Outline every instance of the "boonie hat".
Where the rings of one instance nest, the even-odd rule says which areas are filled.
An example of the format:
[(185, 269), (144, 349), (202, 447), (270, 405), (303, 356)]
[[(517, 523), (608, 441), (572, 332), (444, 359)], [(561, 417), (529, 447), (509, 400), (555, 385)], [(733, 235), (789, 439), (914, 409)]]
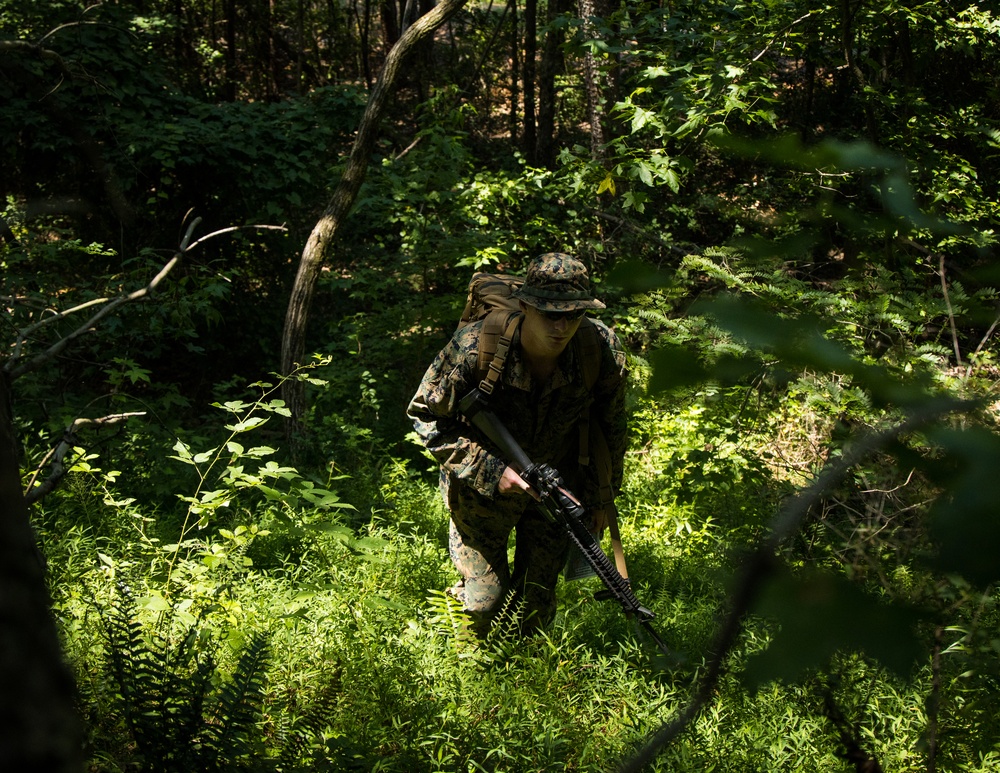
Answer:
[(604, 309), (606, 305), (592, 296), (588, 272), (582, 261), (572, 256), (561, 253), (546, 253), (536, 258), (529, 264), (524, 283), (520, 289), (510, 295), (542, 311), (568, 311), (580, 309)]

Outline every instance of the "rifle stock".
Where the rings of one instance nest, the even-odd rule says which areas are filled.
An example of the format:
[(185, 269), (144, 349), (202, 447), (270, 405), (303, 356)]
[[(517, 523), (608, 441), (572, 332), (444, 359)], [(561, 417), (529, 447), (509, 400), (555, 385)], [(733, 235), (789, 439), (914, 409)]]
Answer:
[(629, 580), (623, 577), (604, 552), (584, 521), (586, 513), (579, 501), (564, 485), (559, 473), (553, 467), (533, 463), (500, 420), (487, 406), (485, 398), (479, 389), (475, 387), (459, 403), (459, 410), (499, 448), (509, 464), (540, 496), (539, 504), (550, 519), (563, 525), (571, 541), (580, 551), (607, 589), (607, 596), (618, 602), (627, 617), (634, 617), (648, 632), (662, 651), (667, 652), (667, 648), (650, 624), (654, 614), (639, 601), (632, 591)]

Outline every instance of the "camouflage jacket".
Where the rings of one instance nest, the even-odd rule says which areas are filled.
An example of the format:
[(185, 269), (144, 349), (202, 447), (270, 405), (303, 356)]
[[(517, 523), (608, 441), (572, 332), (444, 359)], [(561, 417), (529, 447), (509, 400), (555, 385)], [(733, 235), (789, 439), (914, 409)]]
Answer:
[[(592, 390), (588, 393), (576, 346), (570, 344), (560, 356), (555, 373), (542, 384), (531, 377), (521, 355), (519, 330), (515, 336), (504, 370), (501, 387), (494, 391), (489, 405), (533, 462), (550, 464), (566, 476), (577, 466), (579, 419), (593, 407), (592, 420), (599, 423), (611, 450), (613, 491), (616, 495), (621, 487), (623, 462), (627, 443), (624, 399), (627, 373), (624, 353), (616, 334), (598, 320), (592, 320), (602, 341), (600, 372)], [(430, 365), (407, 411), (422, 441), (440, 463), (445, 473), (488, 497), (494, 497), (506, 463), (492, 443), (458, 413), (458, 402), (480, 382), (476, 375), (481, 321), (461, 328)], [(599, 501), (595, 470), (586, 471), (579, 495), (590, 508)]]

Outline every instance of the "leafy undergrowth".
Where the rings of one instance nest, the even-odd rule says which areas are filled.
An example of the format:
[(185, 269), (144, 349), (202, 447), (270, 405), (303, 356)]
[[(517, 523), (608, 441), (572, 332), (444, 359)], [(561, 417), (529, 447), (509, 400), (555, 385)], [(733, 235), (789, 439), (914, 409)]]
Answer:
[[(661, 654), (612, 602), (595, 602), (596, 579), (561, 584), (559, 615), (546, 634), (522, 641), (501, 630), (486, 643), (471, 638), (460, 610), (442, 591), (456, 579), (447, 557), (444, 511), (432, 479), (398, 458), (382, 464), (371, 487), (372, 512), (359, 513), (334, 490), (347, 480), (309, 480), (293, 468), (269, 461), (273, 448), (246, 443), (280, 407), (263, 384), (259, 401), (218, 405), (232, 420), (213, 452), (176, 445), (170, 464), (197, 470), (198, 493), (180, 497), (187, 514), (147, 511), (119, 492), (128, 482), (90, 461), (76, 466), (72, 496), (53, 499), (39, 516), (67, 653), (78, 674), (91, 770), (611, 771), (691, 701), (727, 606), (733, 569), (759, 534), (783, 487), (773, 482), (752, 437), (726, 447), (725, 406), (638, 413), (621, 520), (635, 592), (656, 614), (654, 626), (672, 652)], [(797, 682), (750, 685), (744, 676), (748, 659), (769, 647), (776, 629), (771, 621), (751, 617), (707, 708), (657, 758), (653, 770), (846, 770), (844, 745), (824, 706), (827, 694), (887, 771), (926, 770), (927, 700), (933, 676), (928, 661), (910, 680), (897, 679), (864, 655), (843, 653)], [(993, 701), (985, 698), (983, 676), (962, 675), (958, 657), (942, 671), (953, 684), (940, 711), (951, 739), (938, 756), (954, 770), (986, 770), (995, 761)], [(722, 453), (702, 454), (709, 439)], [(90, 493), (86, 519), (77, 505)]]

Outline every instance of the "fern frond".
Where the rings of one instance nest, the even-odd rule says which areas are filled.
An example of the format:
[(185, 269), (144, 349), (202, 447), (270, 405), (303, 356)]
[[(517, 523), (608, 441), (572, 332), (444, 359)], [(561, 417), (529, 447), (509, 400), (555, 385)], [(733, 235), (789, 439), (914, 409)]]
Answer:
[(427, 620), (438, 635), (451, 642), (456, 653), (460, 654), (477, 641), (472, 620), (468, 614), (464, 612), (460, 601), (446, 592), (436, 590), (432, 590), (426, 599), (430, 614)]
[(230, 680), (223, 686), (208, 722), (202, 742), (207, 749), (212, 750), (220, 762), (226, 762), (230, 765), (251, 756), (253, 733), (263, 705), (266, 671), (269, 653), (269, 642), (267, 637), (256, 633), (239, 659)]
[(333, 722), (343, 693), (339, 670), (337, 671), (318, 692), (306, 712), (295, 720), (290, 731), (286, 734), (277, 763), (277, 769), (282, 771), (292, 769), (300, 763), (311, 744), (327, 730)]

